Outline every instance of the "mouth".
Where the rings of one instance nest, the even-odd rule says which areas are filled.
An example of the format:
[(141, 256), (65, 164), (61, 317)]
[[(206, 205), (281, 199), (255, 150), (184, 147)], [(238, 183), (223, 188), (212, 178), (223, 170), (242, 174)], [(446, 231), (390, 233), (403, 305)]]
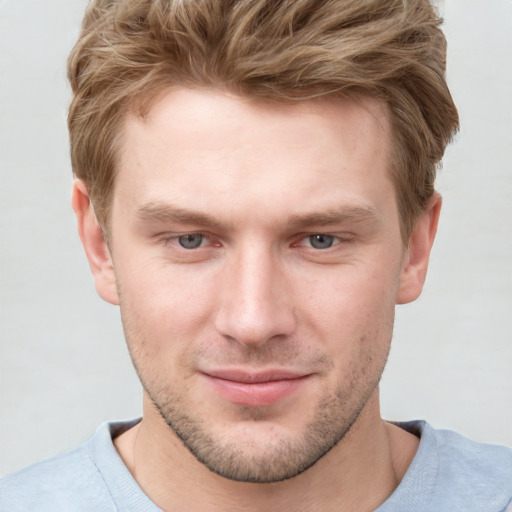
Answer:
[(254, 372), (239, 370), (215, 370), (201, 373), (216, 394), (235, 405), (254, 407), (265, 407), (276, 403), (295, 393), (310, 378), (311, 374), (296, 373), (285, 370), (272, 370), (261, 372)]

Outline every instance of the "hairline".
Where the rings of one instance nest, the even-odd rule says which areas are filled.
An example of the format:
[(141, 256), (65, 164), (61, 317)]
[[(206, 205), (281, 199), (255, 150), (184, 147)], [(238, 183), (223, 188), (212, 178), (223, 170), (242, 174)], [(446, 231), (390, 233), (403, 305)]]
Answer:
[(398, 210), (401, 236), (403, 243), (407, 246), (410, 235), (419, 215), (412, 219), (403, 212), (399, 194), (399, 181), (396, 174), (399, 164), (398, 147), (399, 143), (397, 131), (393, 124), (393, 118), (388, 102), (379, 94), (355, 90), (331, 91), (318, 92), (290, 98), (286, 100), (269, 96), (262, 97), (241, 88), (229, 87), (223, 84), (216, 85), (208, 84), (174, 82), (170, 82), (154, 90), (153, 94), (145, 97), (145, 88), (139, 91), (131, 97), (124, 98), (118, 121), (117, 132), (113, 138), (113, 148), (115, 163), (115, 168), (112, 177), (112, 185), (108, 190), (107, 199), (104, 204), (104, 208), (98, 212), (98, 221), (104, 232), (106, 238), (111, 239), (111, 231), (110, 220), (117, 175), (119, 171), (123, 141), (123, 134), (128, 118), (133, 116), (144, 122), (148, 117), (152, 108), (168, 93), (174, 89), (182, 87), (191, 90), (208, 90), (226, 93), (264, 105), (281, 104), (294, 104), (312, 101), (320, 101), (329, 100), (354, 102), (364, 107), (364, 100), (368, 99), (378, 102), (386, 116), (389, 124), (389, 159), (387, 171), (391, 180)]

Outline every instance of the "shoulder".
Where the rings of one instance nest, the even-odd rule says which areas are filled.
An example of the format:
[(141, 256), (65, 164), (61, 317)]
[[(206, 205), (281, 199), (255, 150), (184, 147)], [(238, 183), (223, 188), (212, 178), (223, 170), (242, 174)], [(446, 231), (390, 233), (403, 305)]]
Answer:
[(470, 440), (459, 434), (446, 430), (437, 430), (424, 422), (411, 422), (400, 426), (421, 435), (420, 448), (411, 467), (412, 473), (423, 479), (427, 474), (431, 475), (428, 495), (431, 507), (436, 510), (492, 512), (504, 512), (511, 503), (512, 497), (512, 449), (501, 446), (480, 443)]
[(461, 488), (466, 490), (468, 496), (495, 504), (495, 510), (503, 511), (512, 499), (512, 449), (502, 446), (474, 442), (454, 432), (443, 430), (436, 431), (432, 429), (438, 446), (439, 462), (439, 481), (455, 481)]
[(512, 449), (502, 446), (481, 443), (470, 440), (460, 434), (447, 430), (436, 430), (426, 425), (425, 434), (432, 437), (436, 444), (440, 463), (440, 470), (442, 474), (451, 475), (459, 475), (464, 479), (472, 479), (476, 478), (487, 485), (494, 483), (499, 486), (503, 485), (508, 489), (512, 490)]
[[(0, 480), (0, 511), (11, 512), (30, 510), (46, 511), (83, 510), (91, 510), (91, 502), (96, 501), (100, 490), (104, 487), (101, 482), (101, 477), (89, 455), (88, 444), (86, 443), (71, 451), (36, 464), (10, 475)], [(113, 507), (96, 506), (92, 509), (100, 511), (115, 510)], [(107, 497), (103, 496), (101, 500), (104, 504)], [(69, 508), (72, 502), (74, 508)]]
[[(124, 424), (103, 424), (88, 441), (65, 453), (33, 465), (0, 479), (0, 512), (36, 511), (41, 512), (82, 512), (94, 510), (96, 512), (109, 512), (117, 509), (108, 486), (105, 481), (105, 469), (98, 466), (115, 466), (112, 455), (114, 451), (111, 435), (113, 429)], [(103, 461), (97, 457), (100, 452)]]
[(0, 512), (14, 512), (31, 510), (44, 512), (77, 511), (93, 510), (102, 512), (115, 510), (97, 469), (90, 456), (89, 442), (84, 444), (66, 453), (31, 466), (8, 476), (0, 480)]

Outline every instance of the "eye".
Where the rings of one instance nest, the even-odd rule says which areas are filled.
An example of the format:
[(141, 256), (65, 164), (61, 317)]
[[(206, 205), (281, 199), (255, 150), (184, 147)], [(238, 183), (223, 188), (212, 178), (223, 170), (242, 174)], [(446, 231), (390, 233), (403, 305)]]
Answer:
[(308, 240), (310, 244), (314, 249), (318, 249), (320, 250), (329, 248), (333, 245), (335, 241), (335, 237), (333, 236), (322, 234), (309, 235)]
[(186, 249), (196, 249), (202, 245), (205, 238), (204, 234), (197, 233), (188, 234), (184, 235), (178, 237), (178, 242), (180, 246)]

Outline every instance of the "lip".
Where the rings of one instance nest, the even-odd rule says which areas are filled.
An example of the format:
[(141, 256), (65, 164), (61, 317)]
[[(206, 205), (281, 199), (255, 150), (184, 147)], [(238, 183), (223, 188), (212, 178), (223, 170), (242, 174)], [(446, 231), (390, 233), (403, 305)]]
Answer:
[(302, 374), (285, 370), (278, 369), (259, 372), (254, 372), (239, 370), (220, 370), (201, 372), (215, 392), (225, 399), (236, 405), (255, 407), (265, 407), (279, 402), (297, 391), (309, 378), (311, 374)]

